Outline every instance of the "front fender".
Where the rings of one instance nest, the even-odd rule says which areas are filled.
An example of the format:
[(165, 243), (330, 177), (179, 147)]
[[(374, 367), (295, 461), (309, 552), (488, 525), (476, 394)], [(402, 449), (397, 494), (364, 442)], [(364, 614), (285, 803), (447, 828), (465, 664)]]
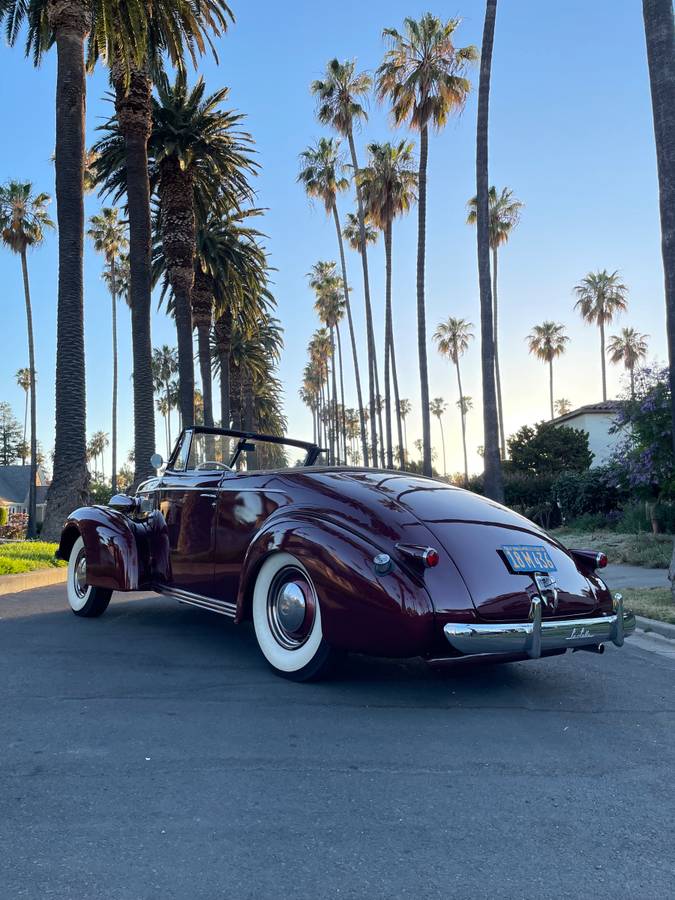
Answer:
[(77, 508), (68, 518), (63, 529), (56, 556), (67, 560), (77, 538), (81, 536), (84, 542), (87, 560), (87, 582), (94, 586), (120, 591), (132, 591), (151, 587), (154, 582), (169, 580), (169, 556), (166, 524), (160, 512), (154, 512), (141, 521), (135, 521), (122, 513), (103, 506)]
[(333, 523), (319, 522), (308, 517), (287, 519), (268, 524), (256, 537), (250, 546), (244, 562), (237, 601), (237, 622), (250, 618), (253, 590), (259, 569), (269, 555), (278, 551), (288, 552), (302, 562), (312, 578), (320, 600), (323, 633), (329, 643), (340, 649), (383, 656), (400, 657), (424, 655), (432, 645), (434, 636), (434, 613), (432, 603), (424, 587), (416, 583), (399, 567), (395, 566), (389, 574), (381, 576), (374, 572), (373, 558), (381, 550), (365, 539)]

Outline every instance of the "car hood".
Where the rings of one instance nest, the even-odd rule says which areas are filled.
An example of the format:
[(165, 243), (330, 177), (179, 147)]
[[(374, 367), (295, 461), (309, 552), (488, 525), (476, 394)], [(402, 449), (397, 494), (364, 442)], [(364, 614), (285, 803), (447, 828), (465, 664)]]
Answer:
[[(531, 575), (515, 575), (508, 570), (500, 550), (505, 545), (513, 544), (545, 547), (554, 563), (555, 590), (545, 596), (544, 617), (559, 617), (591, 614), (599, 609), (601, 597), (596, 584), (583, 575), (565, 549), (535, 524), (504, 506), (474, 493), (435, 480), (399, 473), (365, 470), (341, 470), (342, 491), (364, 504), (368, 493), (375, 492), (380, 515), (386, 517), (385, 508), (389, 509), (391, 519), (404, 523), (412, 517), (430, 532), (430, 542), (438, 546), (450, 557), (470, 595), (477, 614), (485, 620), (521, 621), (528, 619), (532, 598), (538, 593)], [(443, 587), (442, 564), (427, 582), (437, 612), (450, 611), (456, 602)], [(353, 491), (346, 485), (352, 481)]]

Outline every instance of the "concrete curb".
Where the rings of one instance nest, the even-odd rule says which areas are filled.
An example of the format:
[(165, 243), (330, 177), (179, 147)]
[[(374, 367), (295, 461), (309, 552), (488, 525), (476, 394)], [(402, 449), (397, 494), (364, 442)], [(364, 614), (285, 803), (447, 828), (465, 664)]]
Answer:
[(0, 576), (0, 595), (6, 595), (54, 584), (66, 582), (67, 567), (52, 567), (45, 569), (41, 569), (25, 573), (4, 575)]
[(671, 624), (640, 616), (636, 616), (637, 627), (646, 632), (652, 632), (660, 635), (670, 640), (675, 640), (675, 624)]

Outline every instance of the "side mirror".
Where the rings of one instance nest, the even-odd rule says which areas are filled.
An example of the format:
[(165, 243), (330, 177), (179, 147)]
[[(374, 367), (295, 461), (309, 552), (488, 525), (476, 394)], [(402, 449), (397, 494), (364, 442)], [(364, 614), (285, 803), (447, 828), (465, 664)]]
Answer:
[(163, 457), (158, 453), (154, 453), (150, 458), (150, 463), (153, 468), (157, 470), (157, 469), (161, 468), (164, 463)]
[(108, 504), (108, 507), (125, 514), (130, 515), (136, 510), (137, 506), (136, 498), (121, 494), (117, 494), (112, 497)]

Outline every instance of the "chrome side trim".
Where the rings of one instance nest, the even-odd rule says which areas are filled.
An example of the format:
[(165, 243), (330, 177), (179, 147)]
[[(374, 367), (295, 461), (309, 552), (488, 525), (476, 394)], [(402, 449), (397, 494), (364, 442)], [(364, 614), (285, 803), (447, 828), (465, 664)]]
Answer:
[(159, 586), (155, 586), (155, 591), (165, 596), (175, 599), (179, 602), (205, 609), (233, 618), (236, 616), (236, 604), (230, 602), (208, 597), (173, 587)]
[(464, 654), (496, 654), (525, 653), (532, 658), (538, 658), (545, 650), (599, 646), (610, 641), (617, 646), (622, 646), (624, 637), (629, 635), (635, 630), (636, 622), (633, 612), (624, 611), (620, 598), (615, 604), (616, 613), (606, 616), (568, 620), (541, 620), (541, 605), (534, 602), (530, 622), (516, 623), (449, 623), (444, 626), (445, 637), (454, 649)]

